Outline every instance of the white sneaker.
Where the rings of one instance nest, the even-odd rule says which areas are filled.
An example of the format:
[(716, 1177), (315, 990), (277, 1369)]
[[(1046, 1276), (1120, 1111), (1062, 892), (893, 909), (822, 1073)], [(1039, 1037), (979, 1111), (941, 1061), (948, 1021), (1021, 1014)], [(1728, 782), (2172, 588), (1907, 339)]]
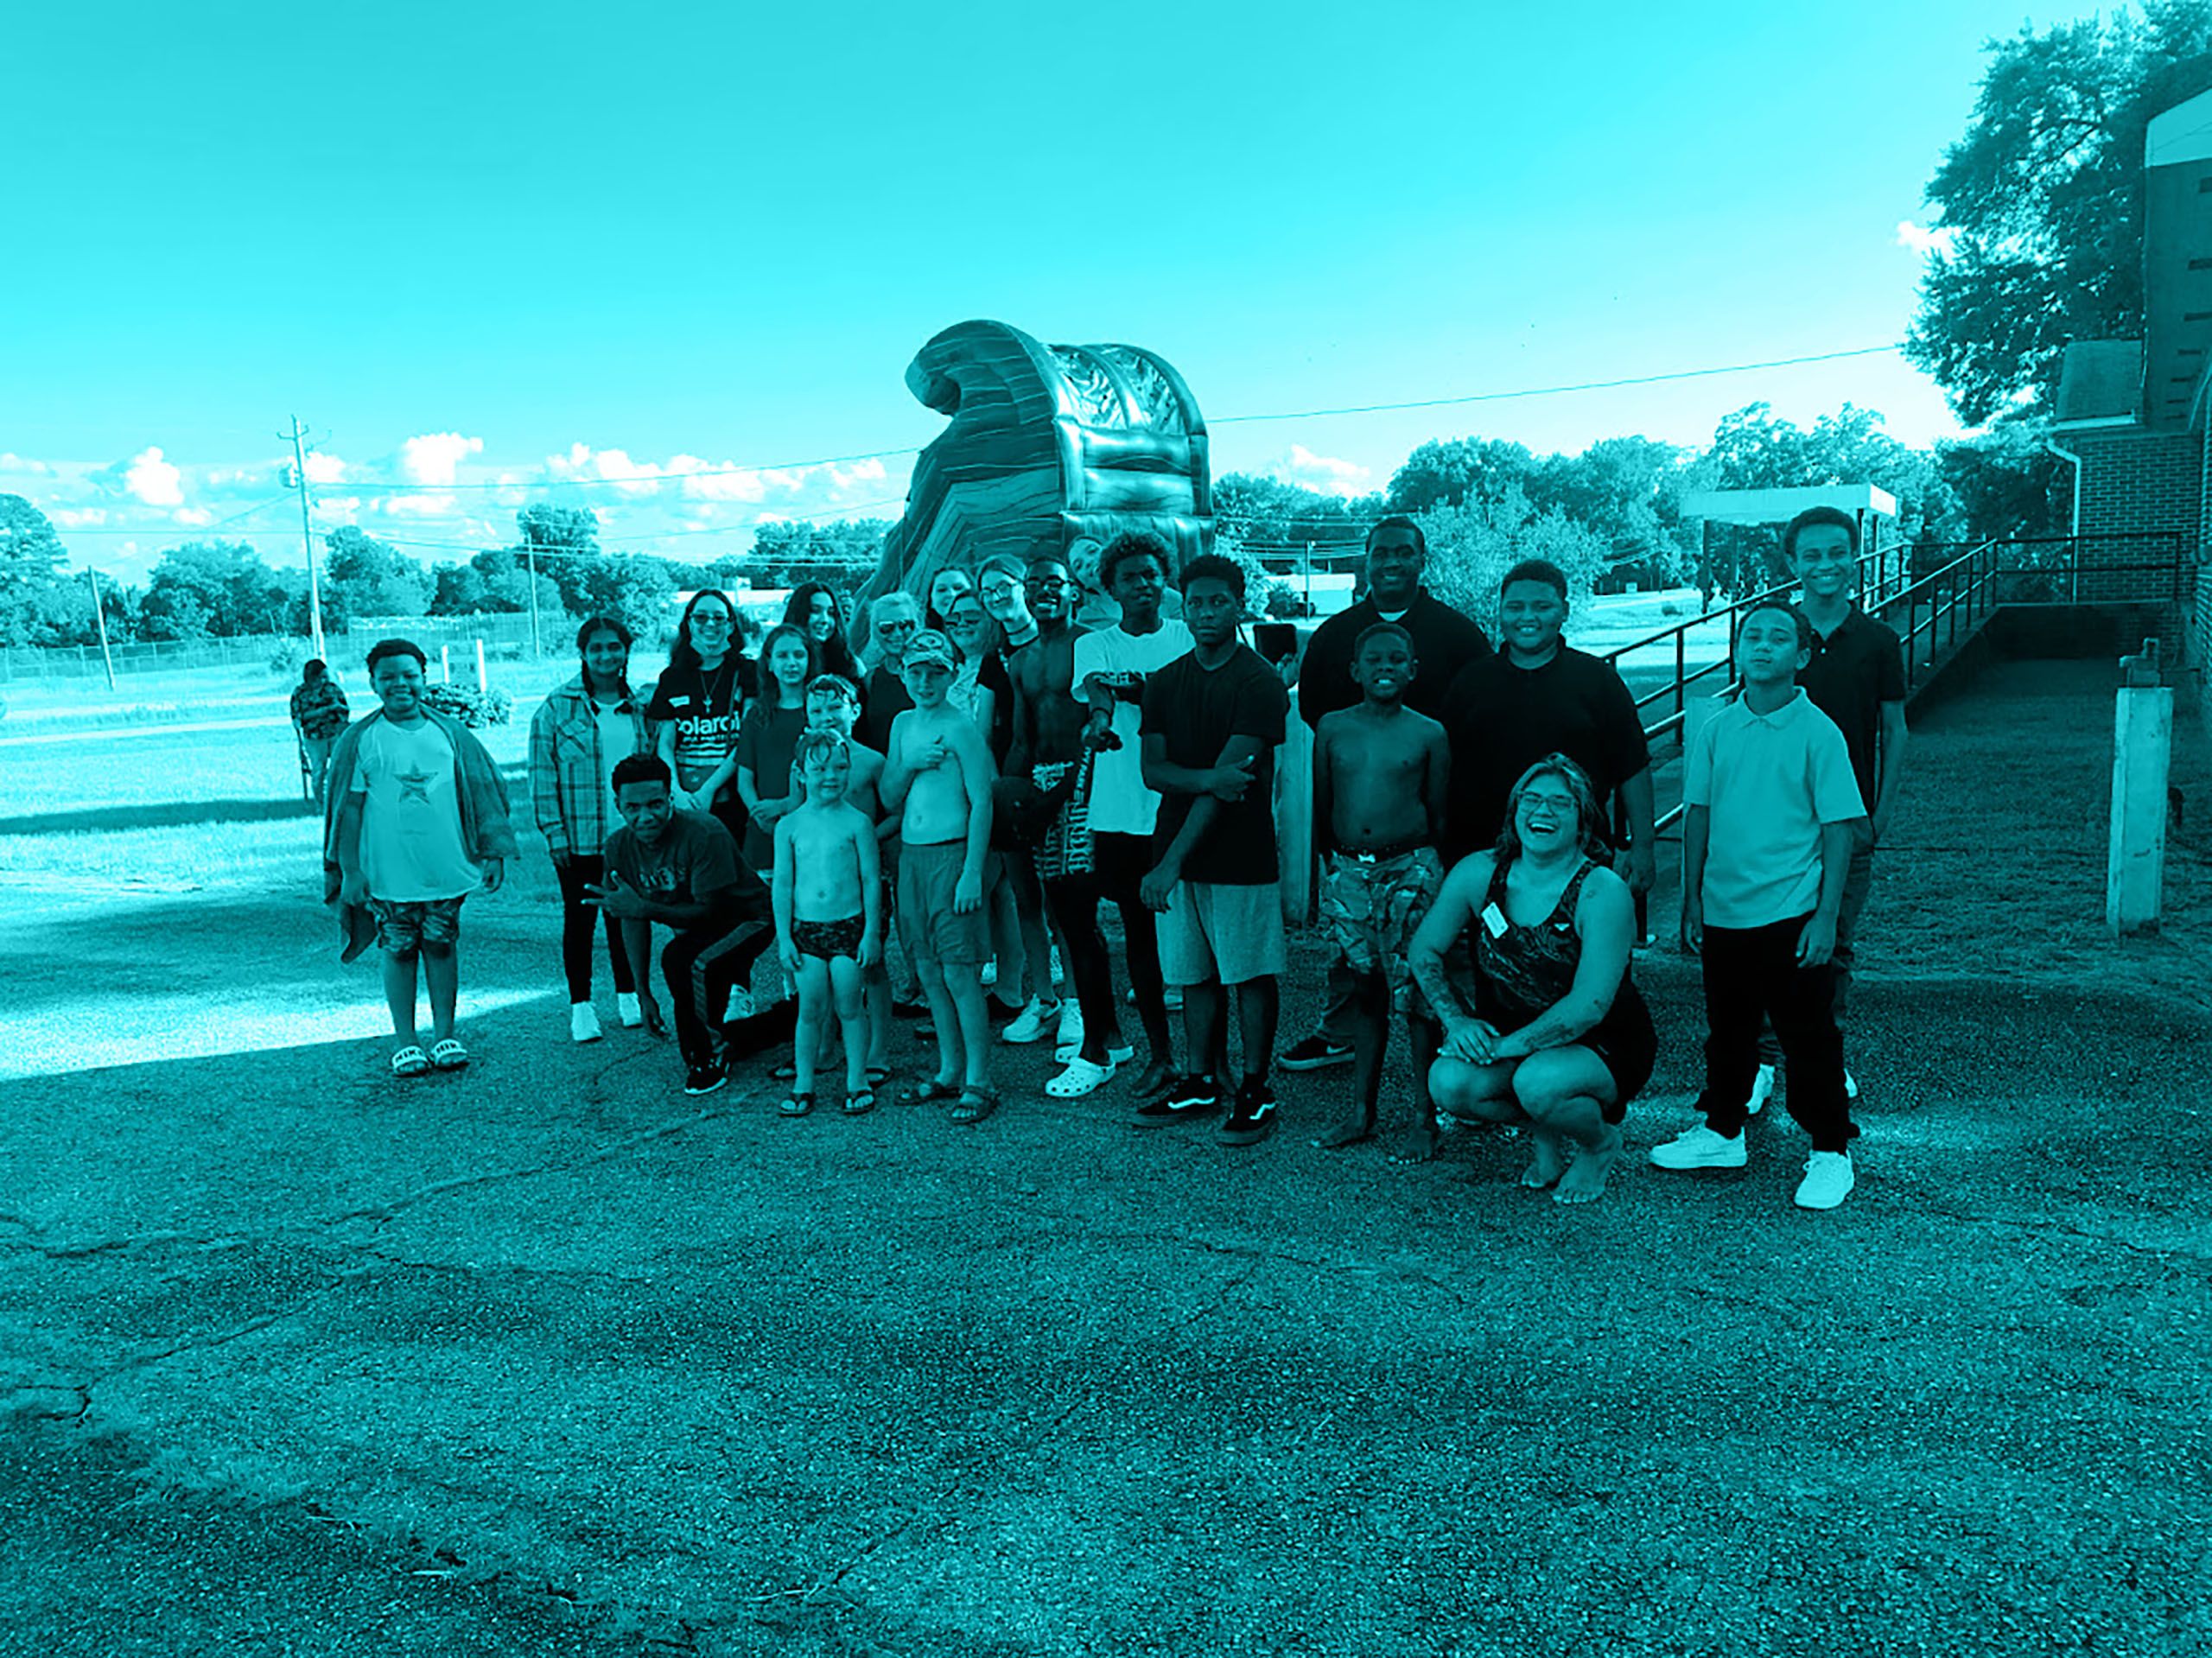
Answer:
[(573, 1004), (571, 1010), (571, 1040), (580, 1044), (601, 1039), (602, 1032), (594, 1007), (588, 1002)]
[(1652, 1147), (1649, 1160), (1660, 1168), (1679, 1171), (1719, 1168), (1742, 1168), (1747, 1165), (1747, 1147), (1742, 1132), (1732, 1137), (1723, 1136), (1701, 1123), (1672, 1140)]
[(1080, 1005), (1072, 996), (1062, 998), (1060, 1014), (1055, 1035), (1055, 1048), (1079, 1047), (1084, 1035), (1084, 1026)]
[(1032, 998), (1019, 1015), (1007, 1024), (1001, 1032), (1001, 1039), (1008, 1044), (1025, 1045), (1042, 1039), (1051, 1024), (1061, 1016), (1058, 1005), (1047, 1005), (1037, 998)]
[(1179, 1011), (1184, 1006), (1184, 992), (1182, 987), (1168, 984), (1164, 989), (1164, 1007), (1170, 1011)]
[(756, 1011), (754, 1001), (749, 989), (741, 985), (732, 988), (723, 1016), (723, 1023), (734, 1023), (753, 1019)]
[(644, 1018), (639, 996), (634, 993), (618, 993), (617, 999), (620, 1024), (626, 1028), (635, 1028), (643, 1026)]
[(1845, 1074), (1845, 1093), (1847, 1101), (1856, 1101), (1859, 1096), (1859, 1087), (1853, 1076), (1847, 1068)]
[(1777, 1077), (1777, 1068), (1772, 1064), (1762, 1063), (1758, 1066), (1755, 1080), (1746, 1101), (1745, 1109), (1748, 1115), (1756, 1116), (1760, 1114), (1773, 1093)]
[(1806, 1172), (1795, 1194), (1796, 1205), (1807, 1210), (1823, 1210), (1837, 1208), (1854, 1189), (1856, 1173), (1848, 1153), (1813, 1153), (1805, 1165)]
[(1111, 1063), (1100, 1066), (1078, 1057), (1070, 1062), (1061, 1073), (1046, 1083), (1045, 1090), (1050, 1097), (1066, 1099), (1082, 1097), (1095, 1091), (1116, 1074), (1116, 1065)]
[(996, 985), (998, 975), (997, 962), (995, 958), (982, 966), (979, 973), (979, 981), (984, 987), (988, 988)]

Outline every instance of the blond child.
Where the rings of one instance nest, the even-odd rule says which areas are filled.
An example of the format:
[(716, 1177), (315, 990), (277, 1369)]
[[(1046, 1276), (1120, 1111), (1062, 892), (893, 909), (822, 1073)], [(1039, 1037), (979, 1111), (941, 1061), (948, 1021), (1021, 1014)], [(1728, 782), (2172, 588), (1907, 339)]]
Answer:
[(795, 758), (804, 788), (805, 803), (778, 822), (773, 838), (772, 892), (779, 954), (798, 991), (792, 1090), (780, 1109), (786, 1116), (804, 1115), (813, 1109), (816, 1066), (832, 1012), (841, 1028), (845, 1060), (844, 1113), (861, 1115), (875, 1105), (866, 1064), (869, 1037), (864, 1018), (862, 972), (880, 960), (882, 905), (877, 842), (872, 821), (847, 798), (853, 770), (851, 743), (835, 731), (810, 730), (800, 737)]

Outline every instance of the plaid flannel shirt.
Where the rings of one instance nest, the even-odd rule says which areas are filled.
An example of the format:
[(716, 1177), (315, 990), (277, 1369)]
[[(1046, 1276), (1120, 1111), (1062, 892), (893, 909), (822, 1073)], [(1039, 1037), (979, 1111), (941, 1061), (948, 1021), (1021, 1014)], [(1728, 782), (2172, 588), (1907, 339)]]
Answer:
[[(600, 856), (613, 825), (596, 711), (580, 676), (549, 694), (531, 722), (528, 767), (534, 817), (554, 855)], [(635, 731), (632, 753), (651, 753), (641, 703), (634, 695), (620, 706), (632, 719)]]

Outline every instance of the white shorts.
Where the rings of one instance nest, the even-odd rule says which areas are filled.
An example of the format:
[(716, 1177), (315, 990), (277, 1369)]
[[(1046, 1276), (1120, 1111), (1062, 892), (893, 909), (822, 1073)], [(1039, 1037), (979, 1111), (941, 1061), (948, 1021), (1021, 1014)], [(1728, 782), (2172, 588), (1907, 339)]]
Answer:
[(1158, 940), (1164, 981), (1180, 988), (1217, 981), (1228, 987), (1283, 973), (1287, 965), (1286, 941), (1279, 882), (1272, 881), (1257, 886), (1182, 882), (1172, 890), (1168, 909), (1159, 917)]

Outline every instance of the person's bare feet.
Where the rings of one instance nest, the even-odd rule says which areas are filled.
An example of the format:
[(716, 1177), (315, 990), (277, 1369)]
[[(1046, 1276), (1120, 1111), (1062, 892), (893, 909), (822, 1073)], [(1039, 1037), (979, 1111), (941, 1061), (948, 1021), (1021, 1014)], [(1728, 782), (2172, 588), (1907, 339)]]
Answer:
[(1373, 1125), (1360, 1119), (1348, 1119), (1313, 1141), (1317, 1148), (1333, 1151), (1344, 1149), (1370, 1140), (1373, 1136)]
[(1389, 1160), (1395, 1165), (1414, 1165), (1432, 1161), (1439, 1151), (1440, 1136), (1433, 1122), (1427, 1125), (1416, 1122), (1408, 1126), (1398, 1137), (1389, 1154)]
[(1555, 1132), (1539, 1128), (1531, 1128), (1533, 1154), (1531, 1163), (1521, 1178), (1522, 1186), (1534, 1190), (1550, 1189), (1560, 1183), (1567, 1168), (1560, 1137)]
[(1571, 1167), (1559, 1183), (1554, 1196), (1555, 1202), (1574, 1204), (1592, 1203), (1603, 1196), (1610, 1171), (1619, 1157), (1623, 1145), (1623, 1134), (1618, 1126), (1607, 1125), (1603, 1139), (1596, 1147), (1580, 1147)]

